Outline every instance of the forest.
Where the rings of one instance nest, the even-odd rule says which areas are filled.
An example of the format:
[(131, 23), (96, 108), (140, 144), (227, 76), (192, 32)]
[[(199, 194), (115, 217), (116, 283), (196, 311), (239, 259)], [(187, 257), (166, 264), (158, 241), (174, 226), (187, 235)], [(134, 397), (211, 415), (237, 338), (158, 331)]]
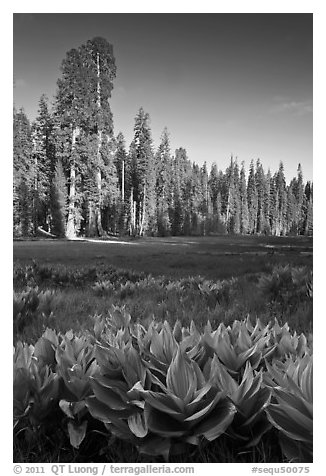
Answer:
[(13, 109), (13, 238), (44, 236), (73, 239), (77, 237), (103, 237), (111, 235), (148, 236), (201, 236), (217, 234), (313, 235), (313, 185), (311, 181), (304, 182), (302, 167), (298, 164), (297, 175), (287, 184), (282, 161), (277, 171), (265, 170), (260, 158), (251, 161), (247, 178), (244, 162), (238, 163), (237, 157), (231, 156), (229, 166), (222, 172), (214, 161), (208, 171), (207, 163), (215, 158), (204, 158), (202, 167), (190, 160), (184, 147), (171, 151), (169, 130), (164, 127), (158, 147), (154, 147), (149, 113), (140, 107), (135, 117), (133, 139), (128, 148), (122, 131), (115, 135), (113, 114), (109, 105), (116, 73), (116, 67), (113, 46), (105, 39), (97, 37), (68, 52), (62, 63), (55, 96), (51, 102), (43, 93), (40, 98), (37, 118), (31, 122), (22, 108)]

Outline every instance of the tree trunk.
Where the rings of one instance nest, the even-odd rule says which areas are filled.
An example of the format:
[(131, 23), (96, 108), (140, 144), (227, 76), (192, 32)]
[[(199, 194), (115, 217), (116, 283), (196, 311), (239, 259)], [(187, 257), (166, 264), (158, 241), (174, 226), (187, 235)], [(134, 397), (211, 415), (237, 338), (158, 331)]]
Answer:
[(143, 204), (142, 215), (141, 220), (140, 231), (139, 233), (141, 237), (143, 234), (144, 225), (145, 221), (145, 211), (146, 193), (146, 187), (144, 184), (143, 197)]
[(122, 201), (124, 204), (125, 188), (125, 164), (123, 159), (122, 164)]
[[(96, 227), (98, 236), (103, 236), (104, 232), (102, 225), (101, 202), (101, 198), (102, 180), (100, 164), (101, 162), (101, 157), (100, 153), (102, 144), (102, 130), (98, 130), (98, 136), (97, 159), (96, 182), (98, 192), (98, 198), (95, 209), (95, 213)], [(97, 53), (97, 106), (100, 112), (101, 108), (101, 99), (100, 78), (100, 70), (99, 57), (99, 53)]]
[(69, 202), (68, 217), (66, 231), (66, 237), (69, 239), (74, 239), (76, 236), (75, 210), (76, 185), (75, 183), (76, 179), (76, 175), (75, 160), (73, 156), (76, 142), (76, 139), (79, 134), (79, 128), (77, 127), (72, 130), (72, 146), (71, 150), (72, 158), (70, 169), (70, 179), (69, 198)]
[(97, 155), (97, 160), (96, 183), (98, 191), (98, 199), (96, 205), (95, 213), (96, 225), (97, 232), (99, 236), (103, 236), (104, 235), (104, 231), (102, 225), (101, 201), (102, 179), (102, 178), (100, 166), (100, 152), (102, 141), (102, 131), (99, 131), (99, 137)]

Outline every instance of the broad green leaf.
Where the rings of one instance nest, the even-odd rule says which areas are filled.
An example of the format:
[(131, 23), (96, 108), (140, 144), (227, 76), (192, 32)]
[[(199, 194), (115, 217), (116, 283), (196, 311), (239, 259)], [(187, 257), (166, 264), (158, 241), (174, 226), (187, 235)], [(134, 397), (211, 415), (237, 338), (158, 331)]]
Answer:
[(147, 426), (150, 431), (163, 437), (173, 437), (175, 438), (183, 436), (186, 432), (186, 427), (183, 423), (178, 421), (170, 416), (169, 414), (161, 412), (147, 404), (146, 401), (144, 412), (145, 419)]
[(147, 435), (148, 431), (147, 423), (146, 423), (143, 412), (142, 413), (138, 412), (139, 413), (135, 413), (128, 418), (128, 425), (130, 429), (135, 436), (139, 438), (143, 438)]
[(91, 383), (92, 388), (95, 395), (98, 400), (104, 403), (108, 406), (113, 410), (125, 410), (127, 406), (127, 402), (122, 400), (120, 396), (113, 389), (106, 387), (102, 386), (96, 379), (92, 378)]
[(180, 349), (178, 349), (177, 353), (170, 365), (168, 370), (166, 379), (167, 387), (172, 393), (184, 401), (187, 396), (188, 401), (191, 397), (191, 393), (189, 396), (189, 388), (193, 394), (196, 389), (197, 385), (197, 381), (196, 376), (190, 364), (182, 353)]
[(71, 445), (75, 448), (78, 449), (84, 438), (86, 434), (87, 425), (87, 421), (86, 420), (81, 423), (82, 424), (77, 424), (71, 421), (68, 422), (68, 429), (70, 440)]
[(207, 440), (212, 441), (214, 440), (224, 433), (231, 423), (233, 419), (236, 412), (236, 409), (234, 405), (226, 400), (222, 400), (216, 405), (214, 409), (205, 420), (201, 421), (198, 426), (193, 429), (193, 435), (198, 436), (203, 435)]

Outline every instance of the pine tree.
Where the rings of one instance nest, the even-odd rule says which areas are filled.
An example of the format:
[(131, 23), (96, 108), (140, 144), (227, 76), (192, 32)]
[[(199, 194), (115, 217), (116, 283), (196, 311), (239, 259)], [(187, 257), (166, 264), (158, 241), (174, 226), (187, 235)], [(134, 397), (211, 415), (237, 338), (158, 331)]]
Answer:
[(173, 235), (180, 235), (184, 233), (185, 209), (186, 205), (185, 188), (186, 183), (187, 171), (190, 165), (186, 150), (181, 147), (177, 149), (176, 148), (174, 157), (172, 161), (173, 179), (173, 214), (171, 222), (171, 229)]
[(264, 230), (267, 235), (271, 234), (271, 198), (272, 200), (271, 193), (271, 185), (272, 179), (270, 169), (268, 169), (265, 179), (264, 196), (264, 208), (265, 226), (265, 230)]
[(297, 234), (304, 233), (304, 213), (303, 209), (304, 197), (304, 191), (303, 176), (301, 164), (298, 164), (297, 173), (297, 178), (293, 182), (293, 193), (296, 201), (295, 208), (294, 227)]
[(304, 203), (303, 207), (304, 211), (304, 234), (312, 236), (313, 234), (313, 187), (312, 182), (308, 181), (305, 186), (303, 203)]
[(119, 190), (120, 194), (118, 199), (119, 217), (118, 222), (119, 233), (123, 234), (127, 232), (128, 228), (128, 210), (130, 206), (129, 203), (130, 189), (128, 169), (128, 158), (127, 153), (125, 147), (125, 140), (123, 135), (120, 131), (116, 138), (116, 150), (114, 156), (114, 163), (116, 170), (118, 181)]
[(55, 167), (55, 171), (52, 183), (50, 189), (50, 214), (51, 218), (50, 229), (51, 233), (59, 237), (65, 237), (65, 228), (67, 205), (68, 194), (67, 193), (66, 178), (63, 169), (62, 164), (59, 158)]
[(49, 232), (50, 219), (50, 187), (54, 176), (55, 164), (54, 129), (53, 119), (49, 110), (47, 97), (43, 94), (40, 99), (39, 104), (38, 116), (33, 124), (32, 130), (33, 148), (33, 157), (36, 175), (34, 182), (34, 226), (35, 232), (39, 225)]
[(265, 178), (263, 167), (259, 159), (257, 159), (256, 163), (255, 180), (257, 196), (257, 223), (255, 232), (260, 234), (266, 231), (266, 224), (264, 204)]
[(293, 179), (290, 184), (287, 188), (287, 196), (286, 203), (287, 201), (286, 223), (286, 233), (295, 234), (297, 234), (297, 212), (296, 208), (297, 208), (296, 198), (294, 194), (295, 183), (295, 179)]
[(159, 236), (165, 236), (170, 234), (171, 230), (170, 213), (172, 216), (172, 189), (173, 185), (171, 180), (172, 176), (172, 163), (169, 134), (167, 128), (164, 128), (161, 137), (161, 141), (155, 156), (155, 160), (156, 182), (155, 186), (156, 202), (157, 228)]
[(245, 172), (245, 165), (243, 161), (241, 165), (239, 191), (240, 191), (239, 195), (240, 199), (240, 232), (243, 234), (247, 234), (249, 230), (249, 217), (247, 197), (246, 179)]
[(145, 112), (141, 107), (135, 119), (134, 134), (134, 138), (130, 146), (129, 156), (131, 172), (131, 186), (135, 207), (134, 220), (137, 234), (154, 234), (156, 231), (156, 208), (155, 185), (156, 180), (154, 158), (152, 143), (149, 114)]
[(280, 162), (279, 169), (275, 176), (275, 185), (278, 199), (277, 204), (277, 220), (276, 235), (282, 235), (286, 234), (286, 225), (287, 203), (286, 182), (284, 174), (284, 167), (282, 162)]
[(258, 195), (256, 187), (256, 183), (254, 165), (253, 159), (250, 164), (249, 174), (247, 188), (248, 211), (249, 215), (249, 232), (252, 234), (256, 233), (257, 227), (258, 202)]
[(36, 173), (32, 155), (32, 136), (30, 123), (23, 109), (18, 111), (14, 110), (13, 123), (13, 215), (14, 236), (26, 236), (33, 234), (33, 209), (34, 187)]
[(240, 186), (240, 182), (239, 167), (236, 159), (234, 166), (233, 174), (234, 188), (234, 225), (233, 230), (235, 234), (239, 234), (241, 230), (241, 209)]

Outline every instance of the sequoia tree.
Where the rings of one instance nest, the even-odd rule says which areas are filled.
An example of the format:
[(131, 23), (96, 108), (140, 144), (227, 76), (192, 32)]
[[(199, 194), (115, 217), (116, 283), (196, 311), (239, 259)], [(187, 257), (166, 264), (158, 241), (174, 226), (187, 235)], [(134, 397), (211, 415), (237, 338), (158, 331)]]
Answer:
[[(101, 209), (103, 201), (102, 184), (102, 176), (107, 168), (112, 168), (113, 152), (108, 145), (113, 135), (112, 115), (109, 102), (116, 72), (115, 62), (112, 46), (104, 38), (94, 38), (77, 49), (73, 49), (68, 52), (62, 63), (62, 76), (58, 81), (58, 88), (56, 98), (56, 117), (60, 132), (58, 136), (59, 144), (58, 151), (60, 152), (69, 175), (69, 201), (66, 233), (69, 238), (76, 237), (82, 218), (82, 205), (87, 197), (88, 208), (86, 230), (90, 234), (95, 233), (102, 234)], [(78, 184), (86, 183), (87, 179), (90, 186), (92, 193), (85, 196), (86, 191), (78, 188)], [(116, 187), (116, 180), (113, 176), (113, 184), (107, 185)], [(109, 177), (113, 174), (107, 173)]]

